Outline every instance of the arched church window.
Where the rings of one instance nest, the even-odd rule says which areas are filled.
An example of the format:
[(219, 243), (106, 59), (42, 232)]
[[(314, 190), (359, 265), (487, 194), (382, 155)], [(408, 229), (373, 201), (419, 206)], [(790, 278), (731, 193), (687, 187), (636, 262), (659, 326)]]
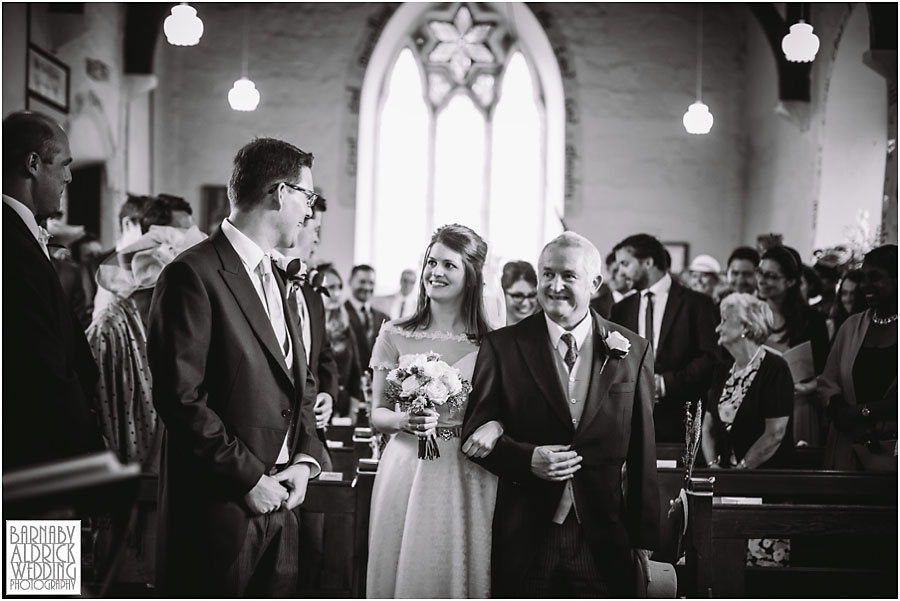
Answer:
[(522, 259), (535, 262), (541, 247), (562, 230), (563, 115), (562, 84), (549, 43), (530, 11), (522, 4), (456, 3), (402, 5), (382, 34), (365, 77), (361, 101), (359, 166), (357, 185), (356, 261), (372, 263), (378, 273), (379, 289), (393, 289), (402, 269), (421, 266), (421, 255), (433, 231), (443, 224), (457, 222), (471, 227), (488, 241), (490, 256), (485, 279), (497, 281), (504, 261)]

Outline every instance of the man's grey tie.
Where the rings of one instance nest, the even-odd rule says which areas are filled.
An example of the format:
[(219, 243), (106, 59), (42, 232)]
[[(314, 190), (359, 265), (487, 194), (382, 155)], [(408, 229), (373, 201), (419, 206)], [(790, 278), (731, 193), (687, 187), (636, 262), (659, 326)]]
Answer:
[(266, 309), (276, 337), (285, 357), (287, 357), (290, 350), (284, 313), (284, 309), (272, 271), (271, 259), (269, 255), (265, 255), (256, 268), (263, 285), (263, 289), (266, 302)]
[(654, 305), (653, 301), (654, 295), (651, 291), (647, 291), (645, 294), (647, 305), (646, 303), (645, 316), (645, 330), (646, 338), (650, 344), (651, 351), (654, 351), (654, 340), (655, 336), (654, 321)]
[(564, 361), (570, 373), (573, 368), (578, 356), (574, 336), (570, 333), (565, 333), (560, 337), (567, 344), (567, 351), (564, 358)]

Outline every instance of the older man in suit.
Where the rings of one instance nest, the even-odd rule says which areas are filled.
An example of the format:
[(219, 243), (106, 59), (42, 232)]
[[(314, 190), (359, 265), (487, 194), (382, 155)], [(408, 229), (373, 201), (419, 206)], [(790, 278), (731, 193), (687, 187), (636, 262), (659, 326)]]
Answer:
[(304, 501), (308, 480), (318, 475), (324, 450), (314, 431), (315, 378), (307, 366), (295, 305), (285, 302), (285, 285), (267, 254), (273, 247), (293, 245), (300, 227), (312, 213), (312, 156), (287, 142), (263, 137), (246, 145), (237, 153), (229, 186), (230, 215), (214, 235), (183, 253), (165, 268), (157, 283), (151, 307), (148, 348), (153, 378), (154, 403), (166, 427), (160, 483), (160, 581), (167, 596), (278, 597), (297, 593), (299, 520), (293, 509)]
[[(588, 239), (568, 231), (547, 244), (540, 255), (538, 298), (543, 311), (484, 337), (477, 361), (462, 435), (463, 451), (500, 477), (493, 526), (492, 567), (492, 595), (500, 597), (635, 597), (637, 561), (649, 572), (649, 550), (657, 546), (659, 509), (652, 413), (652, 358), (646, 342), (629, 330), (613, 325), (588, 308), (591, 296), (602, 283), (600, 254)], [(473, 449), (469, 437), (485, 422), (499, 420), (505, 429), (492, 450)]]
[(97, 370), (82, 328), (69, 306), (46, 247), (49, 234), (37, 224), (59, 210), (61, 196), (71, 179), (70, 165), (72, 161), (67, 135), (54, 120), (37, 112), (16, 112), (3, 120), (3, 243), (3, 282), (5, 290), (3, 306), (3, 470), (75, 456), (105, 449), (90, 403), (97, 377)]
[(683, 286), (669, 275), (665, 249), (657, 239), (647, 234), (637, 234), (624, 239), (614, 249), (620, 268), (631, 281), (638, 293), (627, 297), (613, 307), (611, 317), (612, 321), (635, 331), (650, 342), (655, 355), (654, 372), (654, 389), (657, 402), (654, 408), (654, 419), (657, 441), (669, 443), (684, 441), (685, 403), (692, 403), (704, 397), (711, 382), (713, 369), (718, 358), (717, 336), (715, 330), (718, 320), (717, 310), (711, 298)]

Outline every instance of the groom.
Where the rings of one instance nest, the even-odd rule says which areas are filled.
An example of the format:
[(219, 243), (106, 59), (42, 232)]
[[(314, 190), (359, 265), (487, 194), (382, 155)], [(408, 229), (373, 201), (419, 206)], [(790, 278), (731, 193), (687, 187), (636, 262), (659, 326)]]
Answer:
[(480, 425), (498, 419), (506, 429), (490, 454), (474, 460), (500, 477), (493, 523), (492, 595), (498, 597), (636, 597), (640, 592), (636, 560), (649, 573), (649, 550), (657, 546), (659, 513), (653, 420), (653, 358), (644, 339), (589, 310), (590, 299), (602, 282), (600, 254), (590, 240), (568, 231), (544, 246), (539, 261), (539, 301), (543, 311), (513, 326), (492, 332), (483, 340), (473, 377), (473, 391), (465, 418), (462, 440), (466, 441)]

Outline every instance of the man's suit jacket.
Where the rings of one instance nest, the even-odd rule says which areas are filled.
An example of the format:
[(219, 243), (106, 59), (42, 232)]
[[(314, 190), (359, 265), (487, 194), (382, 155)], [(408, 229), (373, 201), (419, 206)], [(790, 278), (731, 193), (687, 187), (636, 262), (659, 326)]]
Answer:
[(606, 282), (603, 282), (600, 287), (596, 295), (590, 300), (590, 307), (604, 318), (609, 320), (612, 307), (615, 303), (611, 289)]
[[(654, 412), (657, 440), (663, 442), (684, 442), (684, 428), (685, 402), (704, 398), (711, 383), (714, 368), (719, 358), (715, 329), (718, 321), (718, 311), (710, 298), (687, 288), (673, 279), (666, 306), (659, 335), (659, 344), (655, 351), (654, 373), (662, 375), (665, 385), (665, 395), (655, 407)], [(638, 318), (641, 294), (629, 295), (613, 307), (610, 320), (634, 331), (638, 331)]]
[(98, 372), (83, 330), (70, 309), (56, 272), (35, 238), (15, 211), (3, 203), (3, 299), (3, 470), (105, 450), (105, 446), (94, 414), (91, 409)]
[(92, 308), (88, 308), (83, 283), (81, 266), (71, 261), (58, 259), (51, 256), (51, 262), (57, 274), (66, 299), (80, 326), (86, 330), (90, 324)]
[(304, 297), (309, 314), (311, 342), (309, 369), (315, 376), (317, 380), (317, 392), (328, 392), (336, 402), (339, 392), (338, 368), (331, 344), (326, 334), (324, 304), (320, 293), (315, 290), (310, 284), (304, 283), (300, 289)]
[[(215, 587), (243, 544), (250, 514), (242, 498), (274, 466), (292, 418), (296, 416), (291, 457), (300, 451), (321, 460), (325, 449), (314, 433), (315, 381), (304, 360), (295, 304), (283, 303), (294, 356), (292, 368), (288, 369), (267, 313), (236, 251), (221, 230), (180, 255), (162, 271), (154, 292), (148, 337), (148, 354), (153, 374), (153, 401), (166, 428), (160, 478), (160, 536), (158, 569), (160, 582), (167, 594), (174, 592), (217, 596)], [(276, 272), (275, 278), (284, 300), (285, 286)]]
[(358, 355), (361, 368), (364, 370), (368, 369), (374, 343), (380, 330), (382, 323), (390, 319), (387, 315), (373, 308), (371, 309), (372, 317), (372, 336), (367, 335), (365, 327), (360, 315), (348, 299), (344, 304), (357, 344)]
[[(634, 587), (632, 548), (656, 549), (660, 517), (655, 445), (651, 409), (653, 401), (651, 358), (646, 341), (626, 329), (613, 325), (592, 311), (594, 352), (587, 400), (578, 429), (573, 425), (564, 390), (558, 376), (543, 311), (516, 324), (490, 333), (483, 340), (473, 376), (473, 391), (469, 400), (461, 440), (465, 441), (478, 427), (491, 420), (500, 420), (505, 430), (490, 455), (476, 461), (500, 477), (493, 523), (492, 592), (495, 596), (520, 596), (516, 587), (536, 557), (562, 495), (565, 483), (544, 481), (531, 474), (531, 460), (535, 446), (568, 444), (583, 457), (582, 467), (572, 478), (574, 498), (583, 531), (613, 591)], [(611, 355), (603, 341), (609, 331), (617, 331), (630, 342), (630, 349), (623, 359)], [(627, 467), (627, 479), (623, 479), (623, 466)]]

